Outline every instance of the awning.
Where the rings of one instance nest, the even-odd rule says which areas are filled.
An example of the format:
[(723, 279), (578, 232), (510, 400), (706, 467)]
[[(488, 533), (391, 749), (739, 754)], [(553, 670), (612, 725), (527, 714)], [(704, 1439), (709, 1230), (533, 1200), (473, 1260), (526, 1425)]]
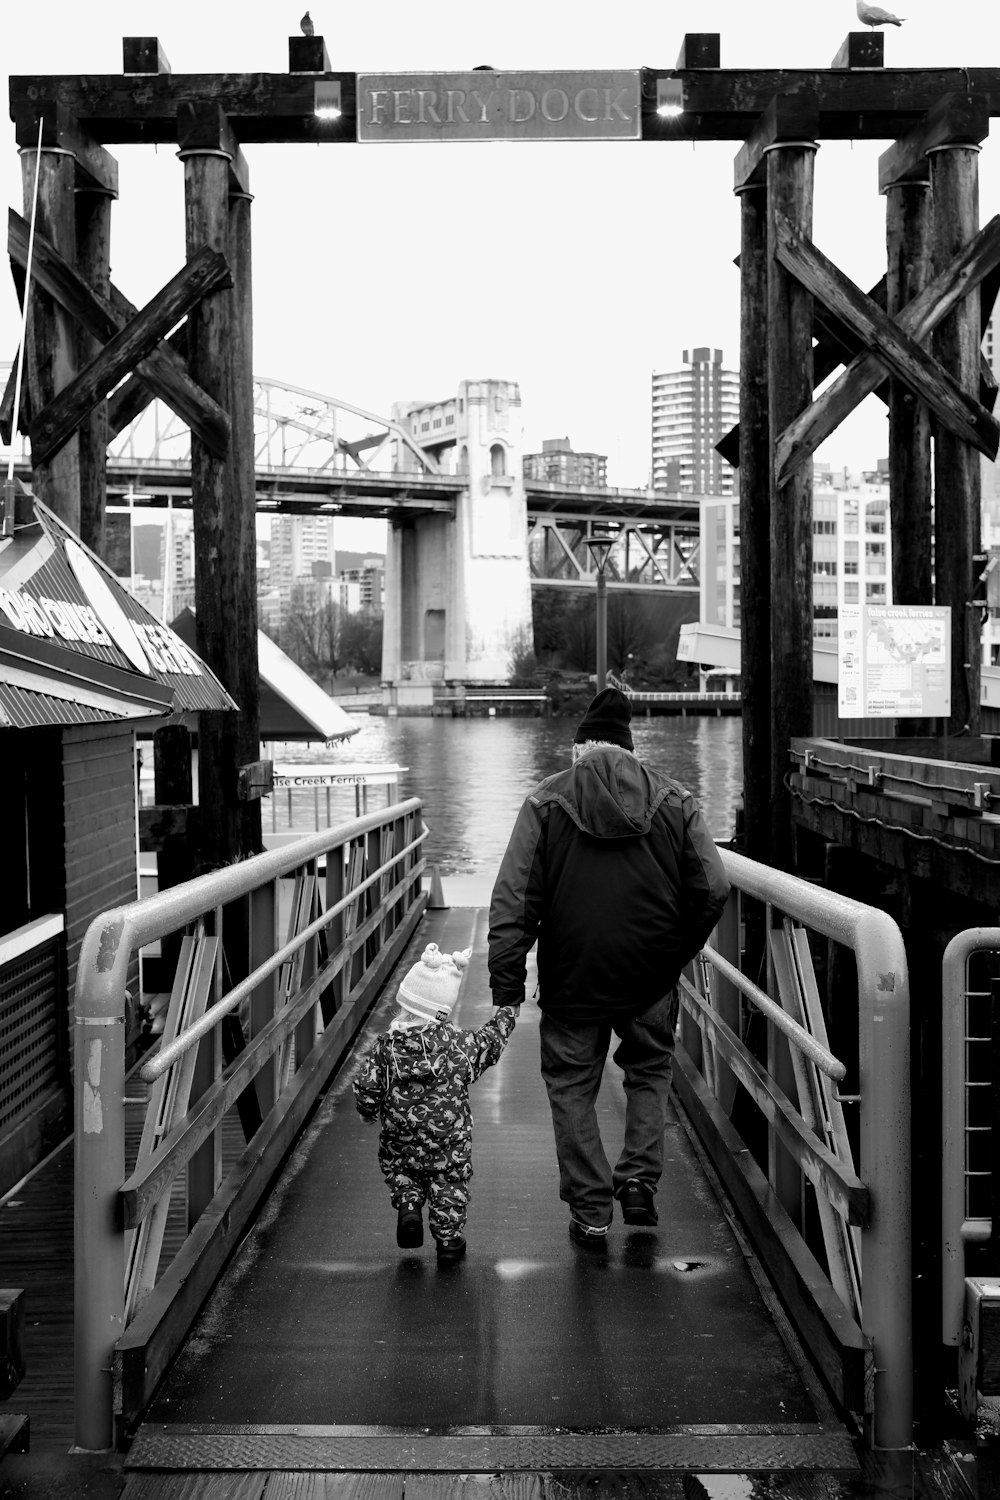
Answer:
[[(265, 742), (298, 740), (334, 742), (344, 740), (358, 732), (360, 725), (293, 661), (262, 631), (258, 631), (258, 663), (260, 687), (260, 739)], [(195, 611), (185, 608), (173, 622), (173, 629), (193, 650), (196, 640)]]
[(155, 718), (202, 710), (234, 710), (238, 707), (206, 664), (173, 631), (156, 620), (62, 521), (17, 481), (14, 536), (0, 541), (0, 727), (18, 728)]

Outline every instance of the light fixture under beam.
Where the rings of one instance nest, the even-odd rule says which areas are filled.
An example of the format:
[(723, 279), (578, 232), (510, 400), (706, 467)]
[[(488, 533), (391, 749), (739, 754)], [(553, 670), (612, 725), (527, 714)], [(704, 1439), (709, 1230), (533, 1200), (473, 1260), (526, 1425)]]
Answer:
[(657, 92), (656, 111), (659, 116), (669, 118), (678, 116), (684, 112), (685, 106), (683, 80), (673, 77), (659, 77), (657, 81)]
[(314, 116), (321, 120), (336, 120), (342, 117), (341, 84), (339, 80), (317, 80), (314, 84)]

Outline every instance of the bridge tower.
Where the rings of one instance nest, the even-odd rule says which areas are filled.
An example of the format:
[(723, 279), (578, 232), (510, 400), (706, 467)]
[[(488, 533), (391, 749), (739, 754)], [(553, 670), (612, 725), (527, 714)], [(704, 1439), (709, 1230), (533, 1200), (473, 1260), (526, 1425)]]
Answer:
[[(489, 379), (463, 381), (455, 398), (436, 403), (396, 404), (392, 416), (443, 470), (468, 477), (453, 515), (432, 512), (392, 522), (387, 544), (382, 676), (397, 707), (415, 707), (432, 702), (435, 684), (503, 683), (509, 678), (511, 654), (532, 642), (531, 598), (527, 532), (527, 508), (522, 469), (523, 431), (519, 386), (514, 382)], [(394, 472), (418, 471), (418, 458), (399, 440), (394, 445)]]

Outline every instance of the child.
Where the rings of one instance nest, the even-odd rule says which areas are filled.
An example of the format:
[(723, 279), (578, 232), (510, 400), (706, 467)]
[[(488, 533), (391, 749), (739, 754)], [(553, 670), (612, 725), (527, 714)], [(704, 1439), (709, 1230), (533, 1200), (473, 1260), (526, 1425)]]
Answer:
[(445, 955), (432, 943), (403, 979), (397, 992), (401, 1011), (375, 1043), (353, 1085), (358, 1112), (368, 1121), (380, 1120), (379, 1164), (398, 1212), (397, 1245), (412, 1249), (423, 1244), (422, 1206), (427, 1201), (429, 1228), (436, 1242), (439, 1262), (458, 1261), (466, 1250), (464, 1232), (472, 1172), (469, 1086), (489, 1067), (497, 1063), (514, 1028), (518, 1007), (500, 1007), (478, 1031), (461, 1030), (448, 1021), (472, 949)]

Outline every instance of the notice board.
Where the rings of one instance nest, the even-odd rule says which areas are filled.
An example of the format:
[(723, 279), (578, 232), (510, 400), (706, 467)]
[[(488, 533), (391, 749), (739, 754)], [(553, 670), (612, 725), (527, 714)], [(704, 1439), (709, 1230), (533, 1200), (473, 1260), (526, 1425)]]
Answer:
[(950, 606), (844, 605), (839, 612), (838, 651), (838, 718), (890, 717), (946, 717), (950, 715), (951, 649)]

